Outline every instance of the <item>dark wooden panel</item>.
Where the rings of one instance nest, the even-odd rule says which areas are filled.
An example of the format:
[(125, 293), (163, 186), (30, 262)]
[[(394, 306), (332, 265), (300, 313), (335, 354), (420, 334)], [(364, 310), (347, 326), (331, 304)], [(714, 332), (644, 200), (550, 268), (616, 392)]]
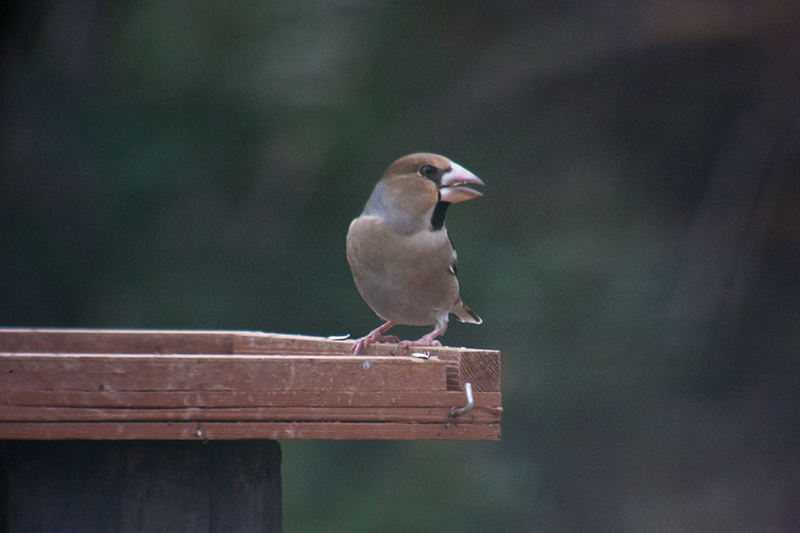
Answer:
[(0, 443), (0, 459), (2, 467), (3, 522), (11, 532), (100, 532), (104, 533), (148, 531), (199, 532), (276, 532), (281, 530), (280, 450), (276, 441), (157, 442), (143, 441), (24, 441)]

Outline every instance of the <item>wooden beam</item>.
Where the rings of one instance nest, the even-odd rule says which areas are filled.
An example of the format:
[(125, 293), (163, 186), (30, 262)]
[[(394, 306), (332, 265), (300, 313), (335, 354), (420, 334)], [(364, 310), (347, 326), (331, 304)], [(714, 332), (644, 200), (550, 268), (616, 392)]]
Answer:
[[(312, 337), (248, 332), (0, 329), (0, 439), (273, 439), (296, 438), (369, 439), (500, 439), (500, 352), (439, 347), (426, 348), (428, 359), (397, 354), (398, 345), (376, 344), (368, 355), (350, 356), (351, 342)], [(475, 409), (457, 418), (450, 416), (451, 409), (466, 404), (463, 384), (473, 383)]]

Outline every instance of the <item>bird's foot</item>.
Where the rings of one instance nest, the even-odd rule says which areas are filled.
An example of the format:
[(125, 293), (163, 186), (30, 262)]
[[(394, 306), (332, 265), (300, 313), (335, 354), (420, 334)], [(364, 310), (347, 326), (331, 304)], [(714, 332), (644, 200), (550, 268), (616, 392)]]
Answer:
[(418, 346), (442, 346), (441, 342), (434, 339), (441, 334), (438, 328), (415, 341), (403, 341), (398, 344), (398, 349), (408, 352), (411, 347)]
[(353, 355), (359, 355), (371, 344), (377, 342), (397, 343), (400, 339), (396, 336), (392, 335), (383, 335), (386, 331), (396, 324), (392, 322), (387, 322), (367, 335), (356, 340), (352, 350)]
[(361, 354), (370, 344), (378, 342), (395, 343), (399, 342), (399, 337), (392, 335), (387, 336), (381, 335), (374, 335), (370, 334), (366, 336), (356, 340), (352, 352), (355, 356)]

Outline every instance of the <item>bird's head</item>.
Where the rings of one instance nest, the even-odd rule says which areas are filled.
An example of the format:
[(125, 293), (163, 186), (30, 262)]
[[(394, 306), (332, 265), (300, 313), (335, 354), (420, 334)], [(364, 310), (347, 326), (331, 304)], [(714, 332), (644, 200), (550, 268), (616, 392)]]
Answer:
[(417, 225), (430, 221), (436, 227), (434, 210), (441, 214), (441, 225), (447, 205), (468, 200), (482, 196), (480, 192), (466, 186), (467, 184), (484, 185), (482, 181), (472, 173), (449, 159), (440, 155), (428, 153), (415, 153), (401, 158), (390, 165), (377, 185), (367, 206), (366, 213), (372, 211), (402, 226), (410, 232), (417, 230)]

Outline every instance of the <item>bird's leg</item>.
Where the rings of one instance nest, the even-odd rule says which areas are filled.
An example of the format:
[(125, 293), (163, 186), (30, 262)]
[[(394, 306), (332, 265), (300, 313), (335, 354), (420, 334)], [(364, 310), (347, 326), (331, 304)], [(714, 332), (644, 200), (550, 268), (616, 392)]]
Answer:
[(442, 333), (441, 328), (437, 327), (434, 330), (415, 341), (404, 341), (399, 344), (399, 348), (406, 350), (412, 346), (441, 346), (441, 343), (435, 339)]
[(377, 328), (364, 337), (357, 339), (353, 347), (352, 353), (357, 356), (372, 343), (377, 342), (390, 342), (395, 343), (399, 341), (399, 338), (393, 335), (385, 336), (384, 333), (397, 324), (391, 321), (388, 321)]

